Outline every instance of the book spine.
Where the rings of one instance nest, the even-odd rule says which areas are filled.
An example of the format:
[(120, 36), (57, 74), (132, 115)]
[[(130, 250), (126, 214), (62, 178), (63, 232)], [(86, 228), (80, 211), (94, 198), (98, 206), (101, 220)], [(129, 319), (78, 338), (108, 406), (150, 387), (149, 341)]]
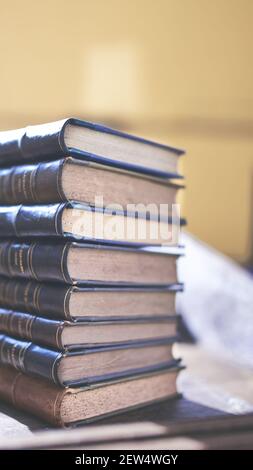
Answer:
[(62, 120), (53, 123), (31, 126), (21, 129), (3, 132), (0, 133), (0, 165), (4, 165), (21, 164), (25, 161), (40, 161), (45, 160), (56, 159), (60, 156), (64, 156), (67, 152), (64, 142), (63, 136), (64, 128), (67, 123), (67, 120)]
[(72, 280), (68, 273), (67, 262), (68, 253), (71, 243), (52, 243), (50, 244), (42, 242), (20, 243), (15, 241), (11, 242), (4, 241), (0, 243), (0, 275), (11, 277), (24, 278), (39, 281), (57, 281), (72, 284)]
[(54, 425), (63, 426), (64, 424), (61, 419), (60, 407), (64, 396), (68, 391), (68, 389), (61, 388), (45, 380), (28, 376), (13, 368), (12, 367), (0, 366), (0, 397), (9, 404), (23, 411), (28, 412), (41, 419)]
[(65, 159), (55, 161), (30, 165), (23, 165), (6, 168), (2, 168), (0, 171), (0, 203), (13, 205), (18, 204), (51, 203), (62, 202), (66, 201), (65, 195), (61, 185), (62, 170), (64, 165)]
[(66, 319), (70, 319), (69, 304), (71, 294), (73, 287), (50, 283), (46, 284), (30, 281), (19, 280), (0, 278), (0, 303), (1, 307), (8, 308), (18, 311), (22, 311), (44, 317), (55, 318), (62, 320)]
[(0, 335), (0, 364), (11, 366), (29, 375), (40, 377), (48, 380), (56, 384), (59, 384), (57, 372), (58, 365), (63, 353), (43, 348), (30, 342), (23, 341), (1, 334)]
[(54, 349), (62, 350), (64, 349), (61, 338), (62, 330), (64, 326), (64, 322), (38, 317), (27, 313), (19, 312), (0, 308), (0, 331), (5, 334), (29, 341), (37, 344), (41, 344)]
[(62, 230), (61, 217), (65, 204), (36, 205), (0, 206), (0, 231), (1, 237), (21, 237), (48, 236), (56, 237), (57, 236), (63, 236)]

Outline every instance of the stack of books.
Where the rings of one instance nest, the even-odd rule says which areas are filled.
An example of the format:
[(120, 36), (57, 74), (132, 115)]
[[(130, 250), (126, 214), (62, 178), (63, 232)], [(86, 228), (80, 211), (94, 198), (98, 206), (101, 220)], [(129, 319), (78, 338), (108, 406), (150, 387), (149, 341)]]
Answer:
[(73, 119), (0, 133), (0, 378), (0, 398), (55, 425), (71, 425), (176, 396), (176, 380), (181, 362), (173, 357), (172, 347), (177, 337), (176, 294), (182, 287), (177, 278), (177, 259), (184, 251), (178, 244), (177, 236), (180, 223), (178, 216), (172, 209), (179, 188), (178, 157), (183, 154), (182, 150), (149, 141), (101, 126)]

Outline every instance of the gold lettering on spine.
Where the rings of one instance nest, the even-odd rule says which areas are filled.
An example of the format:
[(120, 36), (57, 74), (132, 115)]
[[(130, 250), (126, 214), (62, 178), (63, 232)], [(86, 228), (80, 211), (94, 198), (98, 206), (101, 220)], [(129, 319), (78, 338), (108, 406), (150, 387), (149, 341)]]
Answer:
[(25, 308), (28, 308), (28, 304), (30, 291), (30, 288), (32, 288), (32, 283), (30, 282), (28, 282), (26, 286), (25, 286), (23, 298), (25, 306), (27, 307)]
[(7, 362), (9, 363), (16, 369), (23, 370), (21, 371), (25, 372), (25, 354), (31, 343), (18, 343), (18, 342), (14, 344), (7, 350)]
[(37, 172), (38, 172), (41, 165), (40, 163), (39, 165), (35, 167), (35, 169), (31, 172), (30, 177), (30, 189), (31, 197), (33, 201), (33, 202), (37, 202), (36, 184), (36, 182)]
[(40, 311), (40, 306), (39, 301), (40, 293), (42, 286), (39, 285), (35, 287), (33, 295), (33, 303), (34, 307), (39, 314)]
[(36, 317), (32, 316), (31, 315), (27, 322), (26, 327), (26, 334), (27, 338), (32, 340), (32, 328), (34, 321), (35, 323)]
[(28, 344), (22, 347), (19, 351), (18, 360), (19, 367), (24, 373), (25, 371), (25, 356), (26, 352), (30, 346), (31, 344), (32, 343), (28, 343)]
[(18, 251), (17, 249), (17, 265), (20, 272), (20, 273), (24, 274), (25, 270), (24, 265), (24, 259), (25, 249), (22, 248), (22, 247), (19, 247)]
[(19, 345), (16, 343), (10, 348), (9, 353), (9, 361), (14, 368), (18, 369), (19, 367), (19, 349)]
[(4, 332), (14, 336), (17, 336), (21, 338), (28, 339), (32, 340), (32, 325), (36, 319), (33, 315), (27, 314), (11, 311), (5, 311), (5, 313), (0, 313), (0, 329)]
[(21, 188), (20, 188), (23, 194), (23, 196), (25, 200), (29, 200), (29, 190), (28, 192), (29, 184), (29, 173), (28, 171), (24, 171), (24, 172), (21, 176)]
[(32, 277), (37, 280), (39, 280), (34, 269), (33, 262), (33, 256), (34, 250), (36, 246), (36, 243), (34, 243), (29, 247), (27, 257), (27, 262), (28, 266), (31, 276)]

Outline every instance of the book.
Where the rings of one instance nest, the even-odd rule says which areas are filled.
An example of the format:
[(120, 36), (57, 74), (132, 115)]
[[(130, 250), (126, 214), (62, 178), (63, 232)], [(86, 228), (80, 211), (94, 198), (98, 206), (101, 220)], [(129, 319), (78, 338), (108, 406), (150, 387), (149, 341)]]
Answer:
[(151, 287), (137, 286), (81, 286), (72, 286), (54, 283), (42, 283), (18, 279), (11, 279), (0, 277), (0, 306), (18, 311), (23, 311), (36, 315), (67, 320), (79, 321), (83, 319), (114, 319), (161, 316), (168, 314), (175, 315), (175, 295), (183, 289), (183, 284), (176, 284), (168, 286), (155, 286)]
[(177, 282), (177, 258), (184, 253), (182, 248), (166, 247), (160, 249), (151, 247), (133, 248), (118, 246), (101, 245), (71, 242), (65, 240), (56, 242), (43, 240), (34, 241), (20, 241), (14, 240), (0, 241), (0, 275), (9, 277), (24, 278), (40, 281), (56, 281), (69, 284), (86, 283), (123, 283), (162, 284), (172, 284)]
[[(143, 245), (147, 244), (154, 245), (175, 245), (178, 241), (173, 239), (172, 217), (161, 218), (158, 213), (153, 215), (142, 213), (131, 212), (126, 213), (107, 209), (98, 208), (74, 202), (65, 203), (42, 205), (28, 205), (0, 206), (0, 229), (1, 237), (22, 237), (26, 238), (39, 237), (67, 237), (79, 240), (85, 240), (108, 243), (131, 244)], [(180, 224), (180, 220), (176, 218), (174, 225), (178, 229)], [(182, 219), (181, 223), (186, 223)]]
[(177, 396), (176, 381), (180, 367), (165, 367), (155, 368), (148, 373), (132, 376), (123, 381), (119, 380), (78, 388), (62, 388), (45, 380), (29, 376), (11, 367), (0, 366), (0, 395), (1, 399), (11, 404), (17, 408), (32, 414), (49, 423), (59, 426), (69, 426), (79, 424), (126, 411), (131, 409)]
[(22, 164), (26, 161), (40, 161), (70, 156), (80, 159), (91, 161), (143, 173), (156, 175), (160, 177), (179, 177), (177, 169), (178, 156), (185, 154), (182, 149), (157, 143), (96, 124), (71, 118), (65, 120), (8, 131), (1, 131), (0, 136), (0, 165)]
[(120, 204), (125, 211), (130, 203), (135, 205), (141, 203), (147, 206), (150, 204), (159, 206), (159, 214), (164, 215), (171, 214), (171, 206), (176, 203), (176, 193), (182, 186), (165, 179), (161, 179), (124, 171), (119, 171), (114, 168), (78, 160), (70, 157), (60, 160), (0, 168), (0, 204), (14, 205), (19, 204), (38, 204), (64, 202), (73, 200), (91, 205), (108, 206), (118, 208)]
[(178, 161), (184, 150), (160, 144), (99, 125), (72, 119), (0, 133), (0, 397), (16, 406), (33, 413), (48, 422), (60, 425), (75, 425), (177, 396), (176, 380), (182, 361), (173, 357), (173, 345), (178, 339), (177, 331), (176, 296), (183, 288), (177, 277), (177, 260), (183, 253), (183, 247), (178, 245), (180, 225), (186, 223), (175, 206), (177, 193), (182, 186), (174, 181), (182, 178), (178, 171)]
[(67, 321), (59, 321), (36, 316), (23, 312), (16, 312), (0, 308), (0, 332), (11, 336), (47, 346), (54, 349), (65, 350), (79, 349), (83, 347), (124, 344), (138, 341), (142, 342), (168, 337), (175, 337), (177, 333), (177, 317), (170, 315), (156, 318), (142, 319), (109, 320), (73, 322)]
[(44, 378), (52, 382), (62, 386), (76, 386), (102, 382), (118, 378), (122, 379), (137, 373), (148, 371), (152, 368), (162, 365), (176, 365), (172, 355), (172, 346), (168, 340), (158, 343), (152, 342), (146, 342), (132, 343), (120, 345), (110, 344), (106, 346), (89, 347), (81, 348), (77, 350), (71, 350), (59, 351), (46, 348), (36, 344), (5, 335), (0, 334), (0, 364), (11, 366), (23, 372), (28, 375)]

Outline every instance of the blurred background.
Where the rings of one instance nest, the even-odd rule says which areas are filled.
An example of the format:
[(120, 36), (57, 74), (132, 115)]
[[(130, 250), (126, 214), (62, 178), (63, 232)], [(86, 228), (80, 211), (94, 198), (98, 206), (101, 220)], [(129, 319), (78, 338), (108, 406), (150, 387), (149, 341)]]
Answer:
[(74, 0), (70, 2), (59, 0), (45, 0), (41, 2), (12, 0), (8, 2), (0, 0), (1, 14), (0, 44), (1, 54), (0, 97), (0, 129), (14, 128), (70, 116), (99, 121), (142, 135), (185, 148), (187, 152), (181, 163), (187, 179), (187, 193), (182, 198), (183, 215), (187, 217), (190, 231), (214, 247), (241, 263), (251, 263), (253, 259), (253, 206), (253, 69), (252, 65), (253, 19), (253, 0), (131, 0)]

